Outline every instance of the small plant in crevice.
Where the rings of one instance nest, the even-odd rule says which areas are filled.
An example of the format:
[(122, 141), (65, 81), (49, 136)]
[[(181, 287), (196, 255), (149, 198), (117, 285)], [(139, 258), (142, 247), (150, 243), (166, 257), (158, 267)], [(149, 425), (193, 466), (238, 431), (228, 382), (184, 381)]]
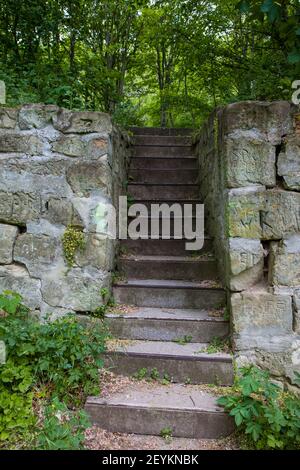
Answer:
[(172, 428), (168, 427), (164, 427), (160, 432), (160, 436), (168, 442), (170, 442), (172, 439), (173, 432)]
[(146, 380), (144, 381), (151, 382), (157, 382), (161, 384), (162, 385), (169, 385), (172, 381), (171, 377), (167, 374), (166, 373), (162, 374), (159, 372), (157, 368), (150, 369), (144, 368), (142, 368), (136, 372), (133, 376), (133, 378), (139, 381)]
[(85, 246), (85, 237), (82, 231), (75, 227), (70, 225), (66, 229), (63, 235), (62, 240), (64, 257), (65, 257), (67, 264), (69, 268), (73, 267), (75, 262), (75, 257), (78, 250), (84, 250)]
[(200, 351), (201, 352), (208, 354), (215, 354), (223, 352), (224, 353), (230, 353), (231, 351), (230, 341), (229, 338), (227, 338), (213, 337), (211, 341), (207, 347)]
[(103, 319), (109, 308), (112, 308), (116, 306), (116, 303), (114, 299), (110, 294), (110, 292), (108, 288), (101, 288), (100, 290), (100, 294), (102, 298), (103, 302), (103, 304), (95, 309), (91, 314), (92, 317)]
[(234, 392), (222, 397), (218, 400), (218, 404), (223, 407), (234, 419), (237, 427), (247, 438), (249, 445), (253, 446), (257, 449), (274, 449), (283, 450), (300, 449), (300, 400), (297, 396), (284, 392), (275, 384), (271, 380), (269, 372), (261, 370), (256, 367), (253, 366), (240, 369), (234, 387)]
[(186, 345), (191, 343), (193, 339), (193, 337), (188, 335), (186, 335), (181, 338), (174, 339), (173, 342), (174, 342), (180, 345)]

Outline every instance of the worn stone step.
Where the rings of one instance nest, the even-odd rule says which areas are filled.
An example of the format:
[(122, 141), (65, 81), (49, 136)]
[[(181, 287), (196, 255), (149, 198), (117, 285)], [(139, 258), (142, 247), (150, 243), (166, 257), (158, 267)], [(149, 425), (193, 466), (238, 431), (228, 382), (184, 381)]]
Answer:
[[(169, 240), (133, 240), (130, 239), (126, 240), (121, 240), (121, 252), (125, 254), (141, 255), (166, 256), (194, 256), (195, 252), (186, 250), (186, 240), (177, 240), (173, 239)], [(208, 238), (205, 238), (204, 247), (197, 253), (204, 254), (212, 250), (212, 240)]]
[(166, 158), (162, 157), (153, 157), (150, 159), (147, 157), (132, 157), (130, 163), (130, 169), (153, 169), (151, 168), (159, 169), (181, 170), (182, 169), (192, 169), (196, 171), (198, 168), (198, 163), (196, 158), (192, 157), (177, 158), (169, 157)]
[(107, 398), (95, 397), (89, 397), (84, 408), (89, 415), (93, 424), (112, 432), (146, 435), (160, 435), (162, 430), (170, 428), (173, 437), (216, 439), (230, 435), (234, 430), (234, 424), (232, 418), (217, 405), (217, 398), (195, 386), (187, 386), (174, 384), (167, 386), (139, 383), (129, 385), (120, 391), (116, 392)]
[(147, 369), (150, 371), (156, 369), (161, 377), (168, 376), (174, 383), (210, 384), (227, 385), (231, 385), (233, 381), (233, 374), (232, 357), (228, 354), (223, 353), (209, 354), (204, 352), (208, 345), (205, 343), (189, 343), (184, 345), (173, 342), (159, 341), (123, 341), (117, 341), (112, 350), (104, 354), (105, 358), (105, 365), (116, 374), (127, 376), (132, 376), (137, 373), (142, 369)]
[(192, 143), (192, 139), (191, 136), (169, 136), (147, 135), (135, 135), (133, 138), (134, 145), (143, 146), (187, 146), (191, 147)]
[(155, 157), (172, 157), (176, 158), (177, 157), (181, 158), (184, 157), (189, 157), (193, 156), (193, 150), (192, 146), (185, 146), (187, 145), (181, 146), (178, 145), (174, 146), (166, 146), (154, 145), (150, 146), (144, 145), (133, 145), (133, 156), (138, 157), (146, 157), (150, 158)]
[(180, 169), (182, 170), (175, 169), (171, 169), (165, 170), (153, 168), (151, 169), (144, 168), (140, 169), (131, 169), (129, 173), (129, 180), (135, 182), (140, 183), (169, 184), (174, 183), (197, 184), (198, 174), (197, 170), (187, 169)]
[(191, 136), (194, 131), (194, 129), (188, 128), (169, 128), (149, 127), (131, 127), (130, 130), (134, 135), (144, 135), (165, 136)]
[(215, 260), (208, 257), (200, 259), (196, 259), (176, 256), (140, 256), (124, 257), (120, 257), (118, 264), (119, 271), (129, 278), (142, 279), (155, 279), (178, 280), (189, 280), (193, 281), (210, 280), (217, 278), (217, 265)]
[[(139, 220), (138, 232), (141, 239), (146, 239), (150, 238), (154, 240), (157, 239), (167, 239), (174, 238), (180, 240), (185, 237), (185, 229), (189, 223), (189, 229), (192, 229), (193, 233), (200, 235), (201, 225), (201, 220), (198, 220), (194, 217), (190, 218), (176, 217), (169, 217), (171, 218), (139, 217), (138, 222)], [(129, 228), (136, 230), (136, 219), (133, 217), (128, 217), (128, 236), (130, 239)], [(133, 227), (130, 225), (134, 223)]]
[(113, 290), (115, 299), (118, 303), (143, 307), (174, 308), (195, 309), (204, 309), (219, 308), (225, 305), (226, 301), (225, 291), (220, 288), (202, 287), (200, 283), (193, 282), (153, 280), (136, 280), (130, 279), (126, 282), (122, 283), (116, 283)]
[(162, 199), (148, 199), (148, 200), (136, 198), (132, 201), (135, 203), (142, 204), (150, 211), (153, 204), (154, 205), (160, 204), (158, 205), (166, 204), (171, 208), (174, 204), (178, 204), (181, 208), (182, 212), (183, 213), (186, 204), (187, 205), (192, 205), (192, 212), (194, 216), (196, 213), (196, 205), (199, 204), (204, 204), (198, 199)]
[(189, 309), (135, 308), (129, 309), (129, 313), (111, 313), (106, 315), (106, 320), (113, 336), (122, 339), (156, 341), (171, 341), (188, 336), (193, 342), (206, 343), (210, 342), (215, 337), (226, 337), (229, 333), (229, 323), (221, 316), (216, 316), (216, 311)]
[(187, 200), (194, 199), (199, 199), (199, 188), (197, 184), (162, 184), (130, 183), (128, 186), (128, 194), (134, 198), (135, 200), (139, 199), (148, 200), (169, 200), (178, 200), (183, 199)]

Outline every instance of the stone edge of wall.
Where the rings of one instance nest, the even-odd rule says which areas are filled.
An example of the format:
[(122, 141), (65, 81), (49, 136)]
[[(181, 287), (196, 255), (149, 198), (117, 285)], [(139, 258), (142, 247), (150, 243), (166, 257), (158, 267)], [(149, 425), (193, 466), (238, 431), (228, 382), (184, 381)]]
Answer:
[(213, 237), (220, 274), (228, 293), (228, 304), (231, 314), (231, 331), (237, 365), (256, 364), (268, 369), (274, 377), (285, 382), (287, 387), (294, 388), (294, 372), (300, 372), (300, 108), (286, 101), (270, 102), (247, 102), (235, 103), (215, 110), (195, 137), (194, 142), (198, 158), (201, 178), (200, 185), (200, 197), (205, 203), (207, 232)]
[[(97, 217), (104, 217), (106, 207), (113, 203), (117, 204), (118, 196), (126, 193), (125, 181), (130, 154), (130, 138), (126, 133), (113, 124), (109, 115), (99, 112), (76, 112), (52, 105), (30, 104), (15, 108), (0, 108), (0, 292), (7, 289), (19, 292), (28, 306), (43, 316), (50, 313), (56, 316), (69, 312), (82, 313), (92, 312), (103, 303), (101, 288), (110, 288), (117, 242), (98, 235)], [(83, 232), (85, 240), (85, 249), (76, 255), (74, 268), (68, 269), (62, 247), (62, 235), (70, 224)]]

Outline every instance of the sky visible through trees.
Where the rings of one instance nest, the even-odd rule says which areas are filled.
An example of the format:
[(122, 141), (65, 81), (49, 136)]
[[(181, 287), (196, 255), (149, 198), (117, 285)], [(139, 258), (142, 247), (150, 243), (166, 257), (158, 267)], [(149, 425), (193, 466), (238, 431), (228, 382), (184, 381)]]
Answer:
[(7, 106), (31, 102), (51, 103), (74, 109), (100, 110), (111, 113), (116, 121), (123, 125), (199, 126), (214, 106), (241, 100), (262, 100), (291, 99), (293, 80), (300, 80), (300, 0), (254, 0), (250, 1), (224, 0), (207, 1), (203, 0), (0, 0), (0, 79), (5, 81), (7, 89)]

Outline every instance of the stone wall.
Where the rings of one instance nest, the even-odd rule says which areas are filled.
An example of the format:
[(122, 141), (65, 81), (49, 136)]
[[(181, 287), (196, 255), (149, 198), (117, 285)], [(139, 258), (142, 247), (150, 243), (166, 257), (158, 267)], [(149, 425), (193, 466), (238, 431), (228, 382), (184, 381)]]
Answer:
[[(23, 296), (26, 304), (43, 315), (49, 313), (62, 314), (69, 311), (80, 312), (93, 312), (103, 301), (100, 291), (103, 287), (110, 288), (116, 242), (99, 233), (96, 216), (100, 206), (105, 218), (105, 206), (112, 202), (117, 206), (118, 196), (127, 191), (124, 187), (130, 150), (128, 137), (112, 124), (110, 117), (106, 114), (95, 112), (73, 112), (50, 105), (26, 105), (18, 109), (0, 108), (0, 292), (6, 289), (17, 291)], [(67, 265), (62, 243), (63, 234), (70, 225), (84, 235), (84, 250), (77, 252), (74, 264), (71, 268)]]
[(238, 364), (255, 363), (268, 368), (274, 376), (283, 378), (290, 387), (293, 383), (295, 371), (300, 372), (300, 109), (287, 102), (241, 102), (216, 110), (201, 131), (194, 139), (200, 167), (200, 196), (205, 201), (207, 230), (214, 239), (216, 253), (220, 268), (220, 275), (228, 292), (228, 304), (231, 312), (232, 338)]

